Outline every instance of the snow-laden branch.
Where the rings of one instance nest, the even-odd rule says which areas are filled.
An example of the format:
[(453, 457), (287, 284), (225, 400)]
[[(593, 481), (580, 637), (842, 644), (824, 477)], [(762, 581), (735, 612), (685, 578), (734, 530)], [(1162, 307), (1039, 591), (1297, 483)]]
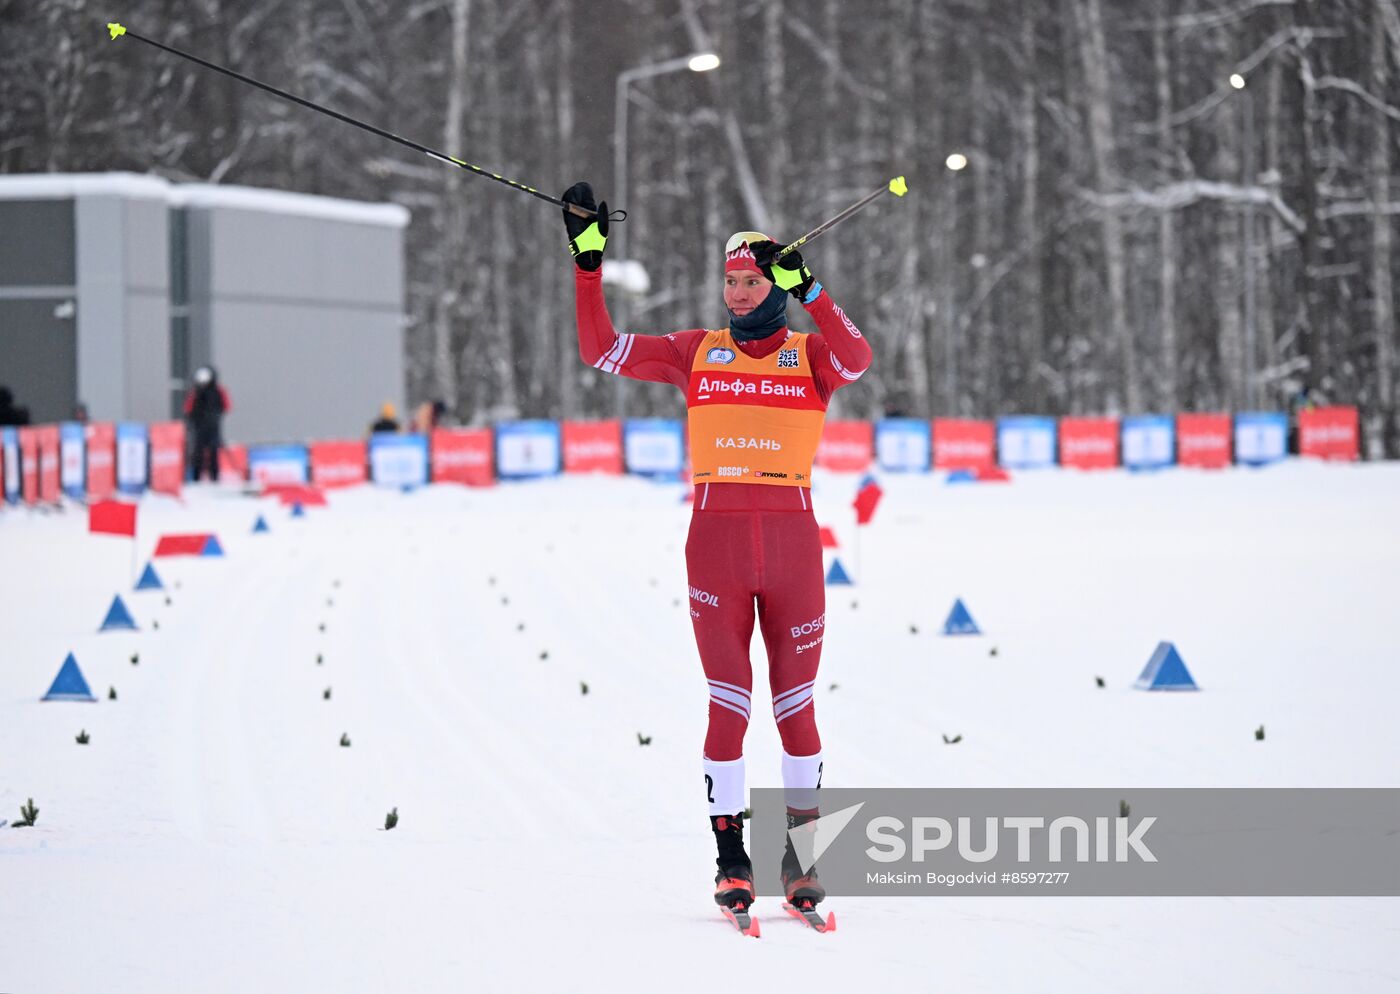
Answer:
[[(1253, 52), (1238, 63), (1233, 71), (1246, 77), (1276, 50), (1293, 41), (1306, 46), (1313, 38), (1340, 37), (1345, 33), (1339, 30), (1304, 27), (1291, 27), (1274, 34)], [(1228, 82), (1228, 74), (1223, 72), (1217, 85), (1208, 95), (1190, 106), (1172, 114), (1167, 120), (1168, 126), (1175, 128), (1193, 121), (1216, 108), (1227, 99), (1238, 95)], [(1136, 134), (1155, 134), (1161, 129), (1158, 121), (1133, 125), (1131, 131)]]
[(784, 19), (784, 26), (801, 40), (805, 42), (843, 86), (855, 95), (875, 103), (882, 104), (887, 102), (887, 94), (879, 89), (860, 82), (846, 69), (839, 58), (817, 33), (802, 20), (790, 17)]
[(1147, 210), (1163, 211), (1180, 209), (1205, 200), (1265, 206), (1271, 208), (1283, 223), (1300, 235), (1307, 230), (1303, 218), (1285, 204), (1275, 193), (1262, 187), (1203, 180), (1191, 180), (1171, 184), (1150, 190), (1138, 189), (1120, 193), (1103, 194), (1083, 188), (1077, 192), (1080, 197), (1103, 209), (1118, 211)]
[(1393, 120), (1400, 121), (1400, 110), (1386, 103), (1352, 80), (1341, 77), (1331, 76), (1317, 77), (1314, 83), (1314, 88), (1318, 90), (1334, 89), (1339, 90), (1352, 94)]
[[(1247, 0), (1231, 8), (1180, 15), (1166, 19), (1166, 27), (1175, 30), (1210, 29), (1227, 25), (1246, 17), (1258, 10), (1281, 6), (1294, 6), (1297, 0)], [(1153, 30), (1157, 26), (1154, 21), (1147, 20), (1129, 21), (1124, 27), (1128, 30)]]

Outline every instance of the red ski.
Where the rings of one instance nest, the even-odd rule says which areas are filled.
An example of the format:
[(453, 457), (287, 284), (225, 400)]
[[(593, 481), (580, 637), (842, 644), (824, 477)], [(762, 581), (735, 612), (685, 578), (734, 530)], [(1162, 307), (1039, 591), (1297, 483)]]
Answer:
[(803, 921), (810, 928), (823, 933), (835, 931), (836, 927), (836, 921), (834, 911), (824, 920), (810, 903), (804, 902), (798, 907), (785, 902), (782, 907), (793, 917)]
[(748, 911), (740, 909), (720, 908), (723, 914), (743, 935), (756, 938), (760, 938), (760, 929), (758, 920), (752, 917)]

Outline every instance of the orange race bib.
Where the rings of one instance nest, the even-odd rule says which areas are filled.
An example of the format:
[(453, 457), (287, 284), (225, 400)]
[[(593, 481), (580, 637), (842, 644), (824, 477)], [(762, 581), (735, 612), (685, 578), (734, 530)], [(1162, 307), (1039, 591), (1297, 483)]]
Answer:
[(826, 403), (820, 398), (807, 354), (807, 334), (790, 333), (778, 351), (756, 360), (738, 349), (728, 329), (709, 332), (694, 357), (687, 394), (689, 440), (694, 483), (733, 482), (810, 487), (812, 464), (822, 432)]

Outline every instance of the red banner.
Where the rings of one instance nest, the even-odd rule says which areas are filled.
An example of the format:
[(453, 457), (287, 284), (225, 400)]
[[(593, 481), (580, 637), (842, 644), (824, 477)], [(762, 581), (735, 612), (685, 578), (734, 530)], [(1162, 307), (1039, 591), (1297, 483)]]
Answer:
[(987, 421), (947, 418), (934, 418), (932, 424), (933, 468), (939, 470), (972, 469), (992, 469), (996, 466), (995, 427), (993, 422)]
[(150, 468), (149, 486), (152, 491), (176, 496), (180, 495), (184, 476), (186, 429), (182, 421), (151, 423), (148, 429)]
[(865, 421), (829, 421), (825, 423), (814, 461), (815, 465), (839, 472), (861, 472), (869, 468), (874, 459), (873, 423)]
[(115, 467), (115, 426), (110, 423), (91, 423), (85, 426), (87, 491), (89, 500), (102, 500), (112, 495), (116, 490)]
[(436, 482), (453, 482), (476, 486), (488, 486), (494, 482), (493, 432), (488, 428), (478, 429), (434, 429), (430, 436), (431, 481)]
[(566, 421), (562, 423), (563, 467), (565, 472), (572, 473), (594, 472), (620, 475), (624, 469), (621, 423), (615, 419), (595, 422), (574, 422)]
[(1333, 460), (1354, 461), (1359, 458), (1359, 423), (1358, 412), (1355, 407), (1329, 407), (1300, 411), (1298, 417), (1299, 451), (1301, 455)]
[(17, 432), (20, 456), (21, 493), (24, 503), (32, 505), (37, 503), (39, 487), (38, 446), (37, 429), (30, 427), (20, 427)]
[(351, 440), (312, 443), (310, 447), (311, 481), (314, 486), (330, 488), (351, 486), (367, 482), (367, 442)]
[(248, 462), (246, 445), (226, 445), (221, 448), (219, 453), (221, 482), (231, 480), (242, 481), (248, 479)]
[(61, 491), (61, 468), (60, 431), (57, 425), (45, 425), (34, 428), (39, 463), (38, 476), (38, 499), (45, 503), (58, 503)]
[(1061, 465), (1080, 469), (1103, 469), (1116, 467), (1119, 463), (1119, 424), (1116, 418), (1076, 417), (1062, 417), (1058, 424), (1059, 460)]
[(1177, 429), (1178, 465), (1216, 469), (1228, 467), (1232, 460), (1232, 420), (1230, 414), (1178, 414), (1176, 419)]

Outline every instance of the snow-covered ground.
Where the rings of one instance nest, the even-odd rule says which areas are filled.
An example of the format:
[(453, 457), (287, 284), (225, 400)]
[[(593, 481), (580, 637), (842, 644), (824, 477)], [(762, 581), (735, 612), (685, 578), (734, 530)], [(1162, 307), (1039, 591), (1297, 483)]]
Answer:
[[(832, 898), (841, 931), (817, 936), (760, 899), (763, 939), (743, 940), (710, 903), (713, 848), (698, 782), (707, 693), (691, 638), (682, 552), (689, 513), (677, 487), (632, 479), (570, 478), (483, 490), (345, 491), (299, 520), (272, 503), (205, 489), (141, 504), (142, 563), (159, 532), (217, 530), (226, 558), (156, 561), (169, 591), (128, 595), (140, 633), (95, 633), (113, 593), (132, 586), (127, 540), (86, 534), (85, 513), (0, 512), (0, 818), (14, 819), (30, 795), (41, 810), (35, 828), (0, 831), (0, 991), (93, 992), (847, 989), (981, 991), (1395, 991), (1400, 985), (1400, 899)], [(849, 475), (817, 477), (818, 518), (836, 527), (858, 586), (830, 589), (819, 702), (829, 786), (1400, 786), (1400, 674), (1395, 599), (1400, 573), (1400, 465), (1289, 465), (1256, 471), (1020, 475), (1011, 485), (945, 486), (940, 476), (882, 477), (887, 499), (855, 551)], [(1129, 688), (1159, 640), (1173, 640), (1204, 692), (1154, 695)], [(760, 704), (748, 742), (750, 785), (778, 785), (778, 739)], [(70, 649), (101, 700), (95, 704), (38, 702)], [(988, 635), (948, 640), (935, 633), (958, 595)], [(249, 534), (260, 510), (273, 531)]]

